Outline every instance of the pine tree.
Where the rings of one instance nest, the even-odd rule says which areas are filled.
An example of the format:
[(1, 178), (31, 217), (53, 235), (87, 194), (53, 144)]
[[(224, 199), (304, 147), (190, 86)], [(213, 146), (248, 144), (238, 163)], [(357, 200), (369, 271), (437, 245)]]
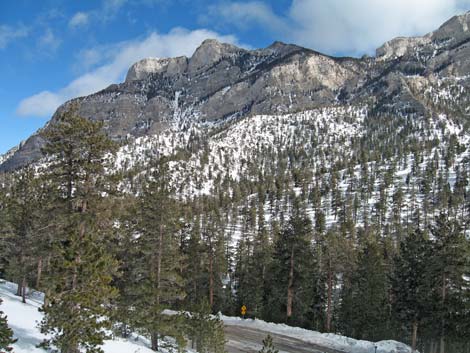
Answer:
[(265, 339), (263, 341), (263, 346), (259, 353), (279, 353), (279, 350), (275, 349), (272, 337), (269, 335), (267, 335)]
[(49, 159), (49, 163), (45, 171), (46, 182), (51, 185), (54, 193), (51, 197), (55, 212), (50, 222), (54, 223), (55, 231), (50, 258), (50, 267), (47, 274), (46, 301), (43, 306), (44, 318), (40, 324), (41, 332), (52, 336), (42, 346), (55, 346), (63, 353), (77, 353), (82, 349), (89, 353), (102, 352), (99, 347), (108, 336), (105, 329), (110, 327), (108, 306), (117, 293), (110, 284), (117, 269), (117, 263), (108, 249), (109, 240), (109, 231), (112, 227), (112, 221), (108, 216), (103, 200), (110, 192), (112, 185), (105, 174), (106, 163), (104, 163), (105, 154), (114, 151), (114, 144), (101, 132), (102, 124), (90, 121), (77, 115), (77, 106), (71, 106), (42, 134), (46, 141), (44, 152)]
[(431, 232), (435, 239), (434, 249), (432, 259), (432, 267), (433, 275), (437, 280), (436, 292), (438, 299), (437, 309), (432, 313), (439, 325), (440, 347), (440, 352), (445, 352), (446, 340), (450, 343), (461, 343), (461, 336), (469, 333), (462, 329), (464, 322), (470, 320), (467, 301), (467, 297), (470, 292), (467, 279), (470, 273), (469, 264), (470, 253), (469, 242), (465, 237), (458, 222), (449, 220), (445, 214), (441, 214), (436, 220), (436, 224), (432, 228)]
[[(0, 309), (0, 351), (11, 352), (13, 348), (12, 349), (11, 345), (14, 344), (17, 340), (13, 338), (13, 332), (10, 327), (9, 329), (7, 318), (4, 314)], [(2, 302), (2, 301), (1, 297), (0, 300), (0, 306)]]
[(184, 273), (186, 298), (185, 303), (191, 306), (195, 305), (204, 295), (204, 271), (203, 267), (204, 249), (201, 240), (200, 226), (201, 222), (198, 214), (193, 220), (189, 238), (183, 251), (186, 261), (186, 272)]
[(182, 342), (182, 337), (177, 328), (178, 317), (165, 315), (163, 311), (173, 306), (179, 300), (183, 300), (185, 295), (183, 279), (180, 273), (180, 265), (181, 257), (178, 240), (178, 234), (179, 226), (176, 201), (172, 197), (172, 192), (169, 181), (168, 164), (163, 158), (156, 166), (151, 181), (144, 188), (137, 207), (137, 221), (135, 230), (136, 238), (132, 245), (135, 252), (131, 265), (131, 290), (136, 292), (129, 304), (133, 309), (133, 327), (141, 330), (151, 338), (151, 346), (154, 351), (158, 350), (160, 337), (167, 335), (172, 335), (176, 337)]
[(35, 178), (33, 169), (28, 167), (17, 172), (13, 177), (11, 191), (7, 200), (7, 213), (6, 218), (10, 225), (10, 233), (6, 240), (9, 243), (7, 253), (9, 258), (7, 270), (8, 277), (17, 282), (17, 295), (22, 297), (23, 304), (26, 302), (26, 296), (27, 284), (31, 282), (38, 255), (38, 248), (43, 239), (40, 238), (40, 219), (41, 209), (39, 201), (39, 180)]
[(421, 230), (417, 230), (404, 239), (400, 245), (400, 253), (395, 257), (394, 264), (394, 271), (392, 275), (393, 310), (399, 322), (402, 322), (408, 331), (410, 339), (412, 350), (416, 350), (418, 335), (420, 327), (428, 321), (433, 310), (432, 289), (433, 289), (432, 282), (430, 258), (432, 249), (431, 242)]
[[(348, 329), (346, 334), (361, 339), (376, 341), (384, 338), (387, 334), (387, 328), (390, 318), (388, 318), (388, 279), (385, 267), (382, 250), (373, 234), (370, 234), (359, 254), (357, 270), (354, 272), (352, 280), (353, 286), (350, 301), (343, 300), (341, 304), (341, 319), (343, 326), (347, 325)], [(352, 313), (348, 316), (344, 316), (343, 313)]]
[(187, 328), (186, 329), (188, 335), (192, 346), (197, 352), (204, 353), (225, 353), (225, 339), (223, 322), (216, 316), (212, 316), (210, 306), (206, 300), (202, 300), (201, 302), (193, 307), (192, 313), (186, 315)]
[(274, 246), (273, 260), (269, 282), (271, 285), (269, 301), (269, 305), (271, 309), (270, 317), (272, 320), (300, 324), (304, 324), (308, 319), (308, 311), (310, 310), (312, 301), (311, 281), (312, 261), (312, 229), (311, 222), (307, 215), (300, 199), (296, 197), (293, 202), (293, 208), (291, 217), (288, 223), (282, 231)]

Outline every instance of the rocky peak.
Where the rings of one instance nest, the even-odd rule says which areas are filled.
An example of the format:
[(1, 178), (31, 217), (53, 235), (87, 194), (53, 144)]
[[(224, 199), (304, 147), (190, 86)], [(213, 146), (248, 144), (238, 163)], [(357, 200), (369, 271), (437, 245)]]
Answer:
[(436, 42), (442, 42), (450, 44), (457, 44), (463, 41), (470, 39), (470, 12), (461, 15), (455, 16), (450, 19), (442, 25), (435, 31), (431, 33), (432, 39)]
[(376, 57), (380, 60), (384, 60), (398, 58), (402, 57), (410, 51), (415, 49), (420, 46), (427, 44), (431, 42), (430, 38), (427, 36), (422, 37), (398, 37), (391, 40), (385, 43), (380, 47), (376, 51)]
[(148, 58), (141, 60), (136, 63), (132, 65), (127, 74), (125, 82), (128, 82), (136, 80), (140, 80), (146, 77), (151, 74), (158, 73), (165, 73), (169, 75), (181, 74), (186, 71), (187, 67), (187, 63), (188, 59), (183, 56), (182, 57), (168, 58)]
[(274, 55), (278, 57), (281, 57), (295, 51), (304, 50), (306, 49), (293, 44), (288, 44), (280, 41), (276, 41), (264, 49), (260, 50), (261, 53), (265, 55)]
[(376, 50), (376, 57), (380, 60), (384, 60), (402, 57), (411, 52), (416, 52), (426, 46), (431, 52), (435, 49), (442, 50), (447, 50), (464, 43), (470, 40), (470, 11), (462, 15), (454, 16), (442, 25), (437, 30), (420, 37), (398, 37), (387, 42)]
[(215, 39), (205, 39), (202, 43), (196, 50), (190, 59), (188, 68), (189, 72), (193, 72), (197, 71), (214, 63), (218, 61), (222, 58), (228, 56), (232, 54), (238, 53), (244, 50), (233, 45), (225, 43), (220, 42)]

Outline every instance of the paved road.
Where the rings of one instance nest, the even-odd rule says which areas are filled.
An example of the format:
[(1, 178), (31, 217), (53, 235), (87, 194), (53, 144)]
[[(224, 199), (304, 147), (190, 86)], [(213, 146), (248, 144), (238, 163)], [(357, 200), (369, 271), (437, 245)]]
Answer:
[[(268, 332), (256, 329), (240, 326), (225, 326), (226, 346), (227, 353), (257, 353), (262, 347), (262, 340), (267, 336)], [(280, 353), (288, 352), (289, 353), (345, 353), (326, 348), (320, 347), (304, 341), (282, 335), (270, 333), (273, 338), (273, 342), (276, 349), (278, 349)]]

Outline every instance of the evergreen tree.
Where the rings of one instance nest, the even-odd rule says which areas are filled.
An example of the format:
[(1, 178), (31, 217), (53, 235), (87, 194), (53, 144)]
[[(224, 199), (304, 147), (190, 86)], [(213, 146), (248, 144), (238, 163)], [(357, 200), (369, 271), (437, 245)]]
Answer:
[(108, 230), (112, 229), (112, 220), (107, 217), (107, 212), (103, 205), (104, 196), (110, 193), (110, 183), (105, 174), (104, 155), (114, 150), (114, 144), (101, 132), (102, 124), (90, 121), (77, 115), (75, 106), (71, 106), (43, 133), (46, 143), (44, 150), (49, 159), (46, 175), (46, 179), (54, 193), (51, 198), (56, 211), (52, 216), (51, 222), (55, 223), (55, 232), (50, 259), (50, 267), (47, 274), (46, 301), (43, 306), (44, 318), (40, 324), (41, 332), (50, 335), (50, 339), (44, 341), (43, 346), (55, 346), (63, 353), (76, 353), (82, 350), (89, 352), (102, 352), (99, 347), (108, 336), (105, 329), (110, 327), (108, 304), (117, 294), (111, 283), (118, 265), (106, 246), (110, 242)]
[(135, 253), (131, 266), (131, 272), (132, 280), (129, 284), (135, 293), (129, 305), (133, 308), (132, 318), (133, 326), (148, 335), (151, 339), (151, 346), (154, 351), (158, 350), (160, 337), (167, 335), (174, 335), (182, 344), (182, 337), (177, 328), (178, 316), (168, 316), (163, 313), (164, 309), (172, 308), (178, 300), (182, 300), (185, 296), (183, 280), (180, 271), (181, 258), (178, 237), (179, 226), (176, 201), (172, 198), (172, 190), (169, 183), (168, 164), (163, 158), (156, 166), (151, 180), (143, 190), (137, 208), (135, 235), (136, 238), (132, 245)]
[(470, 261), (469, 242), (465, 237), (458, 222), (449, 220), (445, 214), (441, 214), (436, 220), (436, 224), (432, 228), (432, 234), (435, 239), (435, 244), (432, 259), (432, 266), (433, 276), (437, 279), (436, 294), (439, 300), (433, 313), (439, 327), (440, 347), (440, 352), (445, 352), (446, 341), (454, 345), (462, 343), (461, 337), (469, 332), (462, 328), (465, 326), (464, 322), (470, 319), (467, 300), (470, 292), (468, 277), (470, 273)]
[(433, 311), (432, 287), (431, 265), (430, 261), (432, 248), (431, 243), (426, 234), (418, 229), (403, 240), (400, 246), (400, 253), (395, 257), (394, 264), (394, 271), (392, 275), (393, 310), (398, 321), (404, 324), (402, 327), (406, 328), (411, 344), (412, 350), (416, 351), (419, 328), (429, 322), (430, 316)]
[[(9, 352), (13, 351), (11, 345), (14, 344), (17, 340), (13, 338), (13, 331), (8, 326), (7, 318), (4, 314), (0, 309), (0, 351)], [(0, 300), (0, 306), (2, 302), (2, 301), (1, 297)]]
[(308, 319), (308, 311), (310, 310), (312, 301), (311, 281), (312, 261), (312, 228), (311, 223), (300, 200), (301, 199), (295, 198), (293, 204), (293, 208), (291, 218), (286, 226), (282, 231), (274, 246), (274, 257), (271, 272), (272, 278), (270, 282), (273, 287), (270, 291), (269, 303), (268, 305), (271, 309), (270, 317), (272, 320), (300, 324), (305, 324)]
[[(359, 254), (357, 270), (354, 272), (352, 281), (353, 285), (350, 300), (343, 300), (341, 304), (341, 318), (342, 326), (348, 327), (346, 334), (356, 338), (374, 341), (380, 340), (387, 336), (388, 325), (390, 318), (388, 318), (388, 279), (383, 256), (382, 250), (372, 233), (366, 240)], [(346, 313), (350, 313), (349, 316), (344, 314)]]
[(354, 249), (351, 245), (350, 240), (347, 239), (335, 229), (330, 229), (326, 234), (324, 239), (321, 243), (322, 249), (321, 248), (322, 257), (321, 270), (322, 274), (325, 278), (326, 292), (325, 312), (326, 311), (325, 325), (324, 329), (328, 332), (333, 331), (334, 327), (333, 321), (339, 298), (335, 290), (337, 281), (340, 274), (344, 277), (350, 276), (350, 272), (354, 269), (355, 258)]
[(275, 349), (272, 337), (268, 334), (264, 340), (263, 341), (263, 346), (259, 353), (279, 353), (279, 350)]
[[(10, 224), (9, 229), (9, 233), (5, 240), (7, 244), (8, 265), (6, 270), (9, 278), (17, 283), (17, 295), (22, 297), (23, 304), (26, 302), (26, 294), (28, 281), (30, 285), (34, 275), (34, 270), (41, 251), (42, 244), (47, 243), (42, 237), (43, 222), (44, 220), (40, 200), (40, 190), (39, 179), (35, 178), (33, 168), (27, 167), (15, 173), (12, 182), (12, 186), (7, 200), (6, 221)], [(40, 271), (36, 273), (40, 278)]]
[(225, 353), (225, 345), (224, 326), (222, 321), (216, 316), (212, 316), (210, 307), (205, 299), (202, 302), (193, 307), (192, 313), (186, 315), (187, 327), (187, 333), (191, 342), (192, 347), (198, 352), (205, 353)]

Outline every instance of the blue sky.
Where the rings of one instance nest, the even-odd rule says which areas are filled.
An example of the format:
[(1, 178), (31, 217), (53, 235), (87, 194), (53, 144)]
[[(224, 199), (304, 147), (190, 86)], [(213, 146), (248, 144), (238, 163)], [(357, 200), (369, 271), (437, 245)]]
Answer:
[(249, 48), (265, 47), (276, 40), (294, 43), (333, 55), (352, 55), (373, 54), (376, 47), (395, 36), (424, 34), (436, 28), (453, 15), (470, 9), (470, 0), (278, 0), (274, 1), (182, 0), (85, 0), (78, 1), (53, 0), (0, 0), (0, 154), (5, 152), (29, 136), (48, 121), (58, 105), (71, 98), (100, 90), (110, 84), (122, 81), (129, 65), (144, 57), (189, 56), (204, 38), (214, 38)]

